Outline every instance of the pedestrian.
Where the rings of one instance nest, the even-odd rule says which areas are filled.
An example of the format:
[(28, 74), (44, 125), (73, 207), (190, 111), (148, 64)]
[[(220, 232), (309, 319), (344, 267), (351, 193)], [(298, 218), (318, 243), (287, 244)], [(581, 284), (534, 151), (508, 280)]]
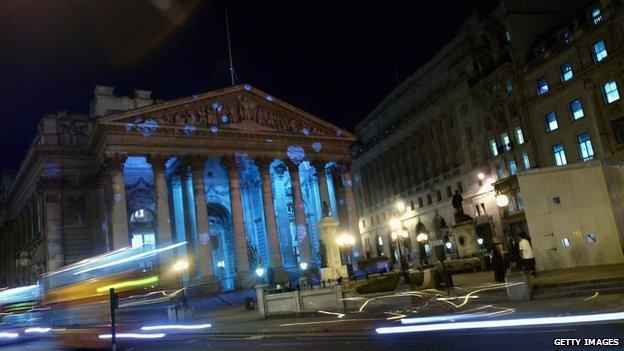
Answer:
[(525, 271), (527, 271), (534, 277), (536, 276), (535, 265), (535, 261), (532, 246), (526, 233), (522, 232), (519, 234), (520, 240), (518, 245), (520, 252), (520, 256)]
[(493, 265), (495, 281), (498, 283), (505, 283), (505, 267), (504, 256), (501, 250), (501, 246), (497, 243), (493, 243), (494, 245), (492, 252), (492, 265)]

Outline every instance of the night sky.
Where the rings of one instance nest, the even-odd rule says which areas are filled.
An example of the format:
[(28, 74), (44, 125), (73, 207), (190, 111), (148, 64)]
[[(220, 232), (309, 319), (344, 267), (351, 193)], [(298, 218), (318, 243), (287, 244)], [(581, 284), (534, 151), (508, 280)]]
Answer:
[[(0, 6), (0, 170), (18, 167), (36, 131), (41, 115), (59, 110), (87, 113), (95, 84), (115, 86), (117, 95), (131, 95), (134, 88), (152, 90), (154, 98), (167, 100), (229, 86), (224, 10), (227, 4), (219, 1), (153, 0), (1, 0)], [(292, 2), (238, 1), (227, 3), (230, 24), (235, 69), (240, 83), (247, 83), (348, 130), (367, 115), (397, 84), (397, 78), (403, 80), (429, 59), (454, 36), (462, 21), (474, 10), (492, 10), (498, 2), (493, 0), (383, 1), (336, 1), (330, 2)]]

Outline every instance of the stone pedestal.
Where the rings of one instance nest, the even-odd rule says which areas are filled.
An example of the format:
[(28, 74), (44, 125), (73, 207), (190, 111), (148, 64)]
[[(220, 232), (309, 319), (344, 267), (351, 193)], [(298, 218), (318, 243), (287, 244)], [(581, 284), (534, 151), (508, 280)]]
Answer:
[(469, 256), (479, 253), (479, 246), (477, 240), (476, 227), (472, 219), (467, 221), (459, 222), (452, 226), (453, 230), (453, 235), (455, 239), (455, 244), (458, 250), (459, 257)]
[(340, 249), (337, 242), (338, 236), (337, 229), (339, 222), (332, 217), (324, 217), (319, 222), (318, 227), (321, 240), (325, 249), (326, 267), (321, 269), (321, 280), (335, 279), (342, 275), (343, 279), (348, 277), (346, 266), (342, 265), (340, 254)]

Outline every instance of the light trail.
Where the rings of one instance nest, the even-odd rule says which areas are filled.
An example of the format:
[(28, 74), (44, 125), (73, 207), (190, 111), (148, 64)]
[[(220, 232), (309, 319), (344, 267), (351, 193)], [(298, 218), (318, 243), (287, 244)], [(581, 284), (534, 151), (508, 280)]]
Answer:
[(89, 272), (95, 270), (106, 268), (133, 261), (141, 259), (147, 257), (152, 256), (164, 251), (173, 249), (187, 244), (187, 241), (182, 242), (170, 245), (163, 248), (156, 249), (145, 252), (124, 258), (116, 261), (110, 262), (76, 272), (73, 273), (73, 275), (76, 275)]
[(0, 339), (14, 339), (19, 337), (19, 334), (14, 332), (0, 332)]
[[(116, 338), (123, 338), (144, 339), (153, 339), (162, 338), (167, 334), (161, 333), (151, 334), (129, 333), (116, 333)], [(112, 337), (111, 334), (102, 334), (97, 337), (100, 339), (109, 339)]]
[(47, 333), (51, 331), (51, 328), (49, 327), (33, 327), (25, 329), (25, 333), (27, 334), (34, 333)]
[(613, 321), (624, 320), (624, 312), (618, 312), (614, 313), (607, 313), (587, 315), (568, 316), (516, 319), (509, 319), (482, 321), (463, 322), (400, 326), (401, 327), (384, 327), (376, 328), (377, 334), (392, 334), (399, 333), (422, 332), (453, 330), (492, 328), (514, 327), (523, 326), (539, 326), (546, 325), (571, 324)]
[(195, 325), (165, 325), (147, 326), (141, 327), (141, 330), (145, 331), (164, 330), (194, 330), (210, 328), (212, 324), (199, 324)]
[(129, 287), (139, 286), (144, 285), (148, 285), (152, 283), (158, 282), (159, 279), (158, 276), (153, 276), (147, 278), (135, 280), (121, 282), (101, 287), (95, 290), (99, 293), (108, 292), (111, 288), (118, 289)]

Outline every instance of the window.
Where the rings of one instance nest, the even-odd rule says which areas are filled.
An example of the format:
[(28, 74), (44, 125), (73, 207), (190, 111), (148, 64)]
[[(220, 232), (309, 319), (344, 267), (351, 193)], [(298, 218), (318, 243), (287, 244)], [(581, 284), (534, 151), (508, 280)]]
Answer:
[(595, 62), (599, 62), (603, 60), (607, 57), (607, 52), (605, 44), (603, 40), (600, 40), (592, 45), (592, 49), (594, 60)]
[(523, 210), (525, 207), (522, 196), (520, 189), (516, 190), (514, 196), (516, 204), (516, 208), (519, 210)]
[(558, 129), (558, 126), (557, 117), (554, 111), (550, 111), (552, 112), (548, 112), (545, 116), (546, 122), (546, 128), (549, 133)]
[(362, 228), (366, 228), (366, 220), (364, 219), (362, 219)]
[(424, 206), (422, 197), (419, 197), (418, 200), (419, 208), (425, 207)]
[(563, 166), (567, 164), (564, 147), (562, 143), (557, 143), (552, 146), (552, 147), (554, 162), (556, 166)]
[(492, 156), (497, 156), (498, 154), (498, 147), (495, 139), (491, 139), (493, 140), (490, 140), (490, 148)]
[(513, 89), (511, 78), (507, 78), (506, 82), (505, 83), (505, 88), (507, 93), (510, 95)]
[(517, 168), (515, 160), (509, 160), (508, 163), (508, 168), (511, 175), (515, 175), (517, 172)]
[(500, 96), (499, 91), (498, 84), (494, 84), (492, 88), (492, 93), (494, 97), (498, 97)]
[(440, 192), (440, 190), (436, 190), (436, 199), (438, 202), (442, 200), (441, 190)]
[(603, 91), (604, 97), (607, 103), (611, 103), (618, 100), (620, 98), (616, 82), (612, 80), (608, 82), (603, 85)]
[(584, 113), (582, 103), (580, 99), (576, 99), (572, 101), (571, 101), (569, 105), (570, 105), (570, 109), (572, 120), (576, 120), (580, 119), (584, 117)]
[(525, 140), (524, 141), (523, 133), (521, 127), (519, 127), (515, 128), (516, 143), (519, 145), (520, 145), (524, 144)]
[(510, 42), (511, 42), (511, 33), (508, 29), (506, 32), (505, 30), (505, 36), (507, 41)]
[(446, 190), (447, 198), (453, 197), (451, 196), (453, 195), (451, 186), (446, 186)]
[(594, 157), (594, 153), (589, 133), (585, 132), (577, 136), (577, 140), (579, 151), (580, 158), (583, 162), (592, 160)]
[(457, 182), (456, 187), (457, 185), (457, 191), (458, 189), (459, 193), (463, 193), (463, 186), (462, 182)]
[(507, 151), (511, 150), (511, 145), (509, 135), (506, 133), (502, 133), (501, 136), (501, 140), (504, 150)]
[(601, 11), (599, 7), (595, 8), (591, 11), (591, 18), (595, 26), (602, 22), (602, 18)]
[(537, 89), (538, 95), (542, 95), (547, 93), (549, 88), (548, 89), (548, 84), (547, 80), (545, 76), (542, 76), (537, 79)]
[(432, 204), (432, 196), (431, 194), (427, 194), (427, 204), (430, 205)]
[(527, 152), (524, 152), (522, 155), (523, 165), (525, 170), (529, 170), (531, 167), (529, 156)]
[(564, 63), (560, 66), (561, 78), (562, 82), (566, 82), (572, 79), (573, 78), (573, 74), (572, 65), (569, 61)]
[(410, 208), (413, 212), (415, 209), (415, 205), (414, 201), (410, 201)]
[(501, 165), (496, 165), (496, 169), (498, 178), (499, 180), (505, 178), (504, 170), (503, 169)]

